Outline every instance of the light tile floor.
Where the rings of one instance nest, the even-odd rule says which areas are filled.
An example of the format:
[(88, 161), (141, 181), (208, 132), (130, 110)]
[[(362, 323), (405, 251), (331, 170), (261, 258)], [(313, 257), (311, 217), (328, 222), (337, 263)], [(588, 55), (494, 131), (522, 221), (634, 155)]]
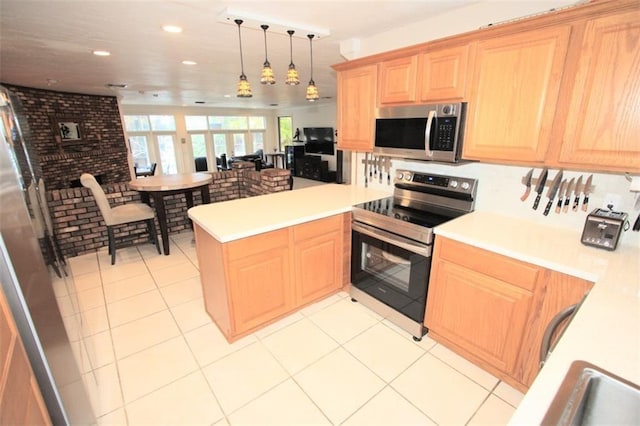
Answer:
[(54, 280), (54, 288), (99, 424), (104, 425), (401, 425), (505, 425), (522, 397), (521, 393), (425, 336), (420, 342), (361, 305), (351, 302), (347, 294), (343, 292), (325, 299), (232, 344), (228, 343), (204, 311), (192, 232), (171, 236), (171, 256), (160, 256), (150, 244), (118, 250), (116, 265), (111, 266), (106, 250), (68, 259), (72, 273), (71, 278)]

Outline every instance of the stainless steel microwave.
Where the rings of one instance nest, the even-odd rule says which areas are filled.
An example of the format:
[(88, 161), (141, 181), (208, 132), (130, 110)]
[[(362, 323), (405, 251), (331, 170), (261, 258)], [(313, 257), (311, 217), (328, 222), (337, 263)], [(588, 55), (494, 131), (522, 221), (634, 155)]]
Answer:
[(454, 163), (459, 162), (461, 154), (467, 103), (448, 103), (444, 104), (430, 104), (414, 106), (379, 107), (375, 121), (374, 154), (414, 159)]

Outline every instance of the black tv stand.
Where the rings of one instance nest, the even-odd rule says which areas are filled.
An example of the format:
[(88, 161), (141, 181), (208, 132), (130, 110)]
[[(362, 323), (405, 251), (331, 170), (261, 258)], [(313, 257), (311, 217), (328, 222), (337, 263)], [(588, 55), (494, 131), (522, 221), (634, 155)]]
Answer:
[(295, 164), (295, 176), (324, 182), (336, 182), (336, 171), (330, 171), (328, 168), (328, 161), (324, 160), (318, 155), (306, 155), (303, 157), (296, 159)]

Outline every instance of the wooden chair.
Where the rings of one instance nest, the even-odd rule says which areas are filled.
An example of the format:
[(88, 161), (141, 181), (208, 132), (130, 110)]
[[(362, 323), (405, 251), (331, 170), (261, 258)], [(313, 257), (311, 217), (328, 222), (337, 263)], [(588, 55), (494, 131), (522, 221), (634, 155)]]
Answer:
[(115, 265), (116, 245), (114, 231), (115, 226), (142, 221), (146, 222), (150, 242), (156, 245), (157, 250), (159, 255), (161, 253), (154, 222), (155, 215), (153, 209), (148, 205), (141, 203), (130, 203), (118, 206), (112, 208), (102, 188), (91, 174), (85, 173), (81, 175), (80, 180), (83, 186), (91, 190), (106, 225), (108, 234), (109, 252), (111, 256), (111, 264)]

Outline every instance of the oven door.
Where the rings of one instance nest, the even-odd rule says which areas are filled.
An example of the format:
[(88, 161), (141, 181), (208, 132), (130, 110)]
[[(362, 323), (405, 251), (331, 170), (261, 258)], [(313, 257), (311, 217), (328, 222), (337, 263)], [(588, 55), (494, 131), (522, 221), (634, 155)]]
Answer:
[(418, 323), (423, 323), (424, 318), (430, 268), (432, 247), (361, 223), (353, 222), (352, 228), (351, 284)]

